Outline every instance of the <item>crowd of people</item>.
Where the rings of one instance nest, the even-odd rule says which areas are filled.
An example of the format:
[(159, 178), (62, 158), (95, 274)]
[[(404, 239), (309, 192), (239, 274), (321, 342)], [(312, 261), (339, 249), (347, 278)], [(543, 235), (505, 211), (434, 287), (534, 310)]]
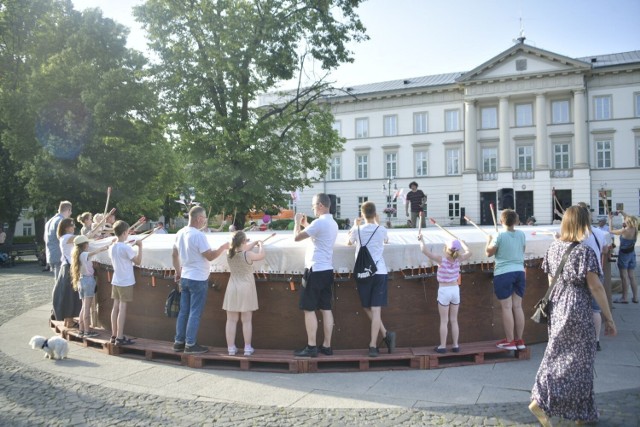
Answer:
[[(638, 219), (623, 212), (623, 229), (614, 229), (609, 216), (608, 231), (592, 225), (590, 208), (584, 202), (563, 211), (560, 231), (544, 256), (542, 268), (554, 285), (551, 291), (547, 346), (536, 377), (529, 408), (543, 425), (550, 425), (550, 417), (555, 416), (582, 422), (595, 422), (598, 418), (593, 389), (593, 369), (596, 352), (600, 350), (599, 336), (603, 321), (605, 334), (616, 335), (616, 330), (604, 286), (603, 264), (608, 262), (612, 242), (608, 234), (621, 236), (617, 261), (622, 281), (622, 296), (613, 302), (624, 304), (629, 303), (629, 288), (633, 304), (638, 302), (637, 287), (634, 274)], [(124, 335), (127, 304), (133, 301), (134, 267), (142, 260), (142, 240), (127, 241), (135, 228), (123, 221), (115, 221), (113, 211), (105, 215), (85, 212), (76, 219), (82, 225), (81, 234), (76, 235), (71, 202), (62, 201), (56, 214), (45, 225), (46, 255), (55, 279), (52, 316), (70, 328), (77, 327), (81, 337), (96, 336), (90, 327), (90, 312), (96, 289), (92, 259), (98, 252), (108, 249), (114, 272), (111, 279), (113, 306), (111, 315), (112, 345), (128, 345), (134, 342)], [(208, 219), (204, 208), (195, 205), (189, 212), (189, 224), (176, 233), (172, 251), (173, 266), (180, 293), (180, 306), (173, 349), (188, 354), (206, 353), (208, 348), (198, 343), (196, 339), (207, 296), (210, 262), (226, 253), (230, 274), (222, 308), (228, 313), (225, 331), (228, 355), (237, 355), (236, 339), (238, 322), (242, 323), (245, 356), (252, 356), (252, 313), (259, 309), (253, 265), (267, 256), (262, 240), (251, 242), (243, 230), (232, 232), (230, 241), (212, 250), (204, 233)], [(331, 214), (331, 198), (320, 192), (313, 197), (312, 208), (315, 220), (309, 222), (305, 214), (297, 213), (294, 218), (293, 237), (295, 242), (311, 239), (310, 252), (306, 257), (299, 302), (306, 330), (306, 345), (293, 353), (298, 357), (332, 356), (331, 342), (334, 323), (332, 309), (332, 289), (334, 278), (333, 251), (339, 227)], [(505, 208), (500, 217), (503, 230), (494, 237), (487, 234), (486, 255), (495, 258), (493, 284), (496, 297), (500, 303), (504, 336), (495, 346), (506, 350), (524, 350), (525, 319), (522, 302), (526, 289), (524, 262), (526, 239), (523, 232), (515, 228), (520, 222), (516, 212)], [(361, 304), (370, 321), (368, 357), (378, 357), (381, 342), (391, 354), (396, 346), (396, 334), (385, 326), (382, 320), (382, 308), (388, 305), (388, 274), (383, 255), (384, 246), (388, 241), (387, 229), (381, 225), (374, 202), (364, 202), (348, 233), (348, 244), (356, 246), (355, 257), (365, 247), (375, 265), (375, 273), (366, 280), (355, 280)], [(418, 239), (422, 253), (437, 265), (439, 328), (440, 344), (433, 349), (438, 353), (446, 353), (450, 328), (451, 352), (460, 352), (458, 317), (460, 298), (460, 263), (472, 257), (465, 241), (455, 239), (447, 242), (441, 254), (431, 252), (420, 231)], [(407, 198), (413, 224), (424, 218), (426, 198), (414, 181)], [(89, 245), (92, 237), (112, 239), (109, 245), (92, 250)], [(322, 343), (317, 342), (319, 324), (316, 311), (322, 315)]]

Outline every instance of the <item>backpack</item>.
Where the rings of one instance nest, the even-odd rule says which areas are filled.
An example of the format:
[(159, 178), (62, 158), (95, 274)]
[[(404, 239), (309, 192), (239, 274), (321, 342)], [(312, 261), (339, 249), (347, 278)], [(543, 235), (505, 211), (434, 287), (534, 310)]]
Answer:
[(173, 289), (169, 294), (166, 300), (164, 312), (167, 317), (174, 318), (178, 317), (180, 309), (180, 304), (181, 294), (177, 289)]
[(361, 240), (359, 228), (358, 229), (358, 236), (360, 244), (360, 248), (356, 258), (353, 270), (356, 283), (359, 284), (366, 284), (370, 282), (377, 271), (376, 263), (373, 259), (366, 245), (368, 244), (379, 227), (378, 225), (372, 234), (366, 244), (363, 245)]

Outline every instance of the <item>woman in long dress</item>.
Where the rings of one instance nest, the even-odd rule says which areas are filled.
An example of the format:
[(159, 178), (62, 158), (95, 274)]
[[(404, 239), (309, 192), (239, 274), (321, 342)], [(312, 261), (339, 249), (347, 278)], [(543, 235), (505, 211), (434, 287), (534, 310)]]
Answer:
[[(244, 231), (239, 231), (234, 234), (227, 254), (230, 276), (223, 302), (223, 309), (227, 311), (226, 338), (229, 355), (235, 355), (237, 351), (235, 340), (238, 320), (241, 320), (245, 345), (244, 350), (244, 355), (249, 356), (255, 352), (251, 344), (252, 336), (252, 312), (258, 310), (258, 304), (253, 265), (253, 261), (262, 260), (265, 256), (261, 240), (250, 243)], [(257, 246), (258, 252), (252, 250)]]
[[(593, 384), (596, 349), (596, 338), (591, 305), (592, 295), (601, 308), (605, 321), (605, 335), (616, 335), (616, 327), (613, 321), (603, 286), (599, 279), (599, 261), (593, 249), (584, 244), (579, 244), (571, 251), (550, 295), (550, 317), (548, 327), (548, 342), (541, 364), (537, 373), (532, 393), (532, 401), (529, 408), (543, 426), (552, 426), (549, 417), (557, 416), (578, 422), (596, 422), (599, 416), (595, 402)], [(573, 206), (566, 210), (562, 220), (560, 238), (552, 243), (544, 258), (542, 268), (548, 275), (551, 282), (565, 252), (573, 242), (582, 242), (590, 232), (589, 215), (586, 210), (578, 206)]]

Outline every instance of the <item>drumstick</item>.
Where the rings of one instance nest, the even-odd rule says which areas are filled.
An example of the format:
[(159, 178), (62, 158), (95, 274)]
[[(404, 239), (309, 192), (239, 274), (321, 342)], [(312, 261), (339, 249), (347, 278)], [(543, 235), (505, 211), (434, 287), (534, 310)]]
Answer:
[(496, 232), (498, 232), (498, 231), (496, 216), (494, 211), (494, 207), (493, 203), (490, 203), (490, 208)]
[(468, 217), (466, 216), (464, 216), (464, 219), (471, 224), (477, 229), (482, 232), (486, 235), (489, 235), (489, 233), (482, 229), (474, 222)]
[(419, 212), (418, 221), (419, 221), (418, 234), (419, 235), (421, 235), (422, 221), (423, 212)]
[(430, 218), (430, 222), (435, 225), (443, 231), (447, 233), (454, 238), (454, 239), (459, 240), (457, 236), (456, 236), (452, 233), (443, 227), (438, 224), (434, 218)]
[(272, 233), (271, 235), (264, 239), (262, 241), (263, 244), (272, 237), (273, 237), (277, 234), (276, 233)]
[(557, 234), (555, 232), (547, 231), (537, 231), (539, 232), (533, 231), (535, 232), (531, 232), (531, 235), (535, 236), (536, 235), (553, 235)]
[(129, 227), (129, 231), (134, 230), (138, 227), (146, 222), (146, 220), (145, 216), (141, 216), (134, 224)]
[(150, 233), (145, 235), (140, 239), (136, 241), (137, 240), (131, 240), (126, 243), (133, 244), (131, 243), (135, 244), (138, 241), (142, 241), (153, 234), (154, 234), (155, 231), (158, 230), (159, 227), (155, 227)]
[(158, 229), (162, 228), (162, 226), (160, 225), (156, 225), (155, 227), (139, 234), (139, 235), (143, 235), (156, 231)]
[(105, 215), (106, 216), (108, 208), (109, 202), (110, 197), (112, 188), (109, 186), (107, 190), (107, 197), (104, 211), (103, 215)]

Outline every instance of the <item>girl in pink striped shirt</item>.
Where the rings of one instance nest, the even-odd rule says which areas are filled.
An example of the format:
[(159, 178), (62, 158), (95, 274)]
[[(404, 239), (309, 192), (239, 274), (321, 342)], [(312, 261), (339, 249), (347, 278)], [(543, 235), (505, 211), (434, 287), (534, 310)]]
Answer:
[(440, 319), (440, 326), (439, 330), (440, 340), (440, 345), (433, 349), (438, 353), (446, 353), (446, 345), (448, 329), (448, 323), (451, 323), (452, 348), (452, 352), (456, 353), (460, 351), (458, 343), (459, 331), (458, 320), (457, 320), (460, 301), (459, 279), (460, 273), (460, 263), (470, 258), (471, 254), (468, 247), (464, 241), (458, 240), (454, 240), (447, 243), (444, 249), (444, 255), (436, 255), (427, 248), (421, 234), (418, 236), (422, 253), (426, 255), (431, 260), (438, 264), (437, 279), (439, 283), (438, 296), (437, 300)]

